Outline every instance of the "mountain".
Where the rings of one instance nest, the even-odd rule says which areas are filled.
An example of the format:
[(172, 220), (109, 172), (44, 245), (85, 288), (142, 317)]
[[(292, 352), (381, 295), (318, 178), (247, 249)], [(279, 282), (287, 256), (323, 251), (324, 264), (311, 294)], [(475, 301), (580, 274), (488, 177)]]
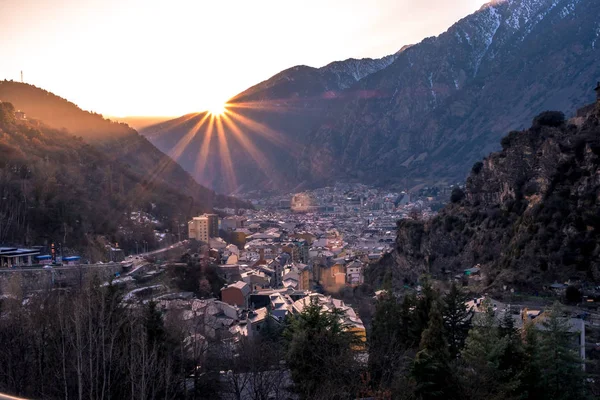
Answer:
[(347, 97), (329, 108), (321, 126), (310, 134), (299, 176), (309, 176), (314, 180), (341, 178), (383, 183), (400, 181), (408, 187), (423, 182), (454, 182), (463, 180), (473, 162), (495, 149), (504, 132), (525, 127), (534, 115), (546, 109), (560, 109), (570, 113), (590, 101), (589, 87), (600, 75), (600, 2), (593, 0), (499, 0), (486, 5), (477, 12), (461, 20), (438, 37), (429, 38), (401, 52), (390, 66), (364, 78), (347, 90), (373, 94), (364, 98)]
[(596, 285), (600, 279), (600, 99), (597, 104), (581, 109), (574, 118), (567, 121), (561, 112), (545, 112), (536, 117), (531, 128), (524, 131), (514, 131), (501, 140), (502, 150), (492, 154), (474, 165), (463, 190), (455, 189), (450, 203), (434, 218), (428, 221), (403, 220), (399, 222), (395, 251), (371, 275), (372, 280), (381, 282), (388, 273), (396, 287), (415, 281), (425, 274), (430, 274), (437, 278), (446, 279), (480, 263), (483, 278), (479, 289), (501, 291), (505, 285), (518, 291), (537, 291), (556, 282), (564, 283), (568, 280)]
[[(590, 101), (588, 86), (600, 76), (600, 2), (593, 0), (497, 0), (459, 21), (442, 34), (402, 48), (398, 53), (380, 60), (346, 60), (318, 69), (300, 66), (286, 70), (236, 96), (230, 109), (260, 123), (252, 129), (239, 123), (241, 131), (263, 154), (260, 158), (269, 161), (261, 167), (235, 139), (236, 135), (225, 128), (225, 136), (235, 157), (230, 158), (238, 182), (290, 190), (297, 185), (316, 185), (340, 179), (349, 179), (372, 183), (401, 185), (408, 188), (421, 183), (452, 183), (463, 180), (473, 162), (497, 148), (499, 140), (506, 131), (524, 128), (537, 113), (547, 109), (562, 109), (568, 114)], [(213, 159), (224, 152), (215, 145), (206, 153), (209, 159), (197, 161), (205, 131), (203, 127), (190, 142), (177, 160), (198, 179), (208, 170), (196, 171), (198, 166), (210, 165), (207, 185), (218, 188), (236, 186), (222, 184), (226, 179), (219, 174), (220, 160)], [(149, 128), (142, 131), (160, 149), (171, 154), (176, 146), (203, 116), (199, 114)]]
[(105, 116), (105, 118), (118, 122), (127, 124), (134, 129), (138, 131), (149, 126), (161, 123), (172, 119), (172, 117), (148, 116), (135, 116), (119, 117)]
[(146, 185), (165, 185), (173, 191), (189, 197), (188, 204), (192, 202), (198, 207), (204, 210), (211, 210), (213, 206), (230, 207), (246, 206), (243, 202), (236, 199), (218, 195), (213, 191), (201, 186), (175, 162), (159, 150), (145, 138), (125, 124), (104, 119), (101, 115), (83, 111), (74, 104), (51, 93), (31, 85), (10, 81), (0, 81), (0, 101), (11, 102), (15, 108), (24, 111), (28, 118), (39, 120), (49, 127), (82, 138), (85, 143), (90, 144), (103, 153), (108, 162), (122, 164), (144, 181)]
[[(117, 242), (126, 252), (135, 249), (135, 240), (139, 243), (146, 241), (150, 247), (155, 247), (157, 241), (153, 230), (161, 227), (177, 233), (177, 226), (196, 213), (208, 210), (207, 206), (191, 200), (189, 196), (160, 181), (151, 182), (146, 176), (106, 154), (103, 150), (65, 132), (50, 128), (37, 120), (23, 120), (10, 102), (0, 102), (0, 217), (0, 243), (14, 243), (28, 246), (61, 243), (65, 248), (82, 255), (85, 259), (97, 261), (105, 257), (104, 245)], [(155, 219), (154, 223), (143, 222), (144, 218)]]
[(319, 125), (324, 115), (323, 110), (346, 94), (348, 89), (358, 81), (388, 66), (396, 59), (397, 54), (379, 59), (353, 59), (332, 63), (319, 69), (306, 66), (297, 66), (284, 71), (250, 88), (231, 99), (228, 103), (226, 117), (215, 120), (205, 113), (188, 115), (143, 129), (141, 133), (160, 149), (174, 158), (200, 182), (223, 192), (232, 192), (236, 190), (249, 190), (258, 185), (262, 188), (292, 187), (303, 182), (296, 176), (296, 167), (307, 145), (307, 133)]

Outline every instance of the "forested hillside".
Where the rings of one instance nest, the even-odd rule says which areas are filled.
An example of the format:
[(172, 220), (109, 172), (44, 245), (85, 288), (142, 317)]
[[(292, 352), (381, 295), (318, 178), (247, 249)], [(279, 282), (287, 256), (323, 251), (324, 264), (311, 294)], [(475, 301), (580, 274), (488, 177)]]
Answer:
[[(135, 239), (154, 243), (154, 236), (151, 227), (140, 227), (129, 229), (131, 224), (130, 211), (145, 211), (155, 216), (165, 229), (176, 230), (177, 222), (181, 223), (194, 214), (211, 209), (211, 202), (196, 201), (185, 193), (175, 190), (161, 181), (139, 173), (134, 169), (106, 155), (103, 150), (88, 144), (82, 139), (48, 127), (37, 121), (22, 121), (15, 118), (13, 105), (5, 102), (0, 105), (0, 243), (12, 243), (28, 245), (43, 245), (53, 241), (62, 243), (69, 248), (87, 251), (100, 247), (107, 242), (120, 242), (123, 247), (132, 246)], [(125, 232), (135, 232), (135, 238)]]
[(108, 159), (127, 165), (131, 170), (151, 182), (156, 181), (186, 195), (206, 209), (210, 209), (214, 206), (240, 206), (245, 204), (233, 198), (218, 195), (213, 191), (200, 185), (174, 161), (155, 147), (149, 141), (125, 124), (113, 122), (105, 119), (100, 115), (83, 111), (74, 104), (49, 92), (31, 85), (10, 81), (0, 81), (0, 101), (9, 102), (27, 114), (28, 118), (36, 119), (57, 130), (66, 130), (69, 134), (81, 137), (85, 143), (92, 144)]
[(396, 287), (418, 280), (424, 273), (440, 277), (448, 277), (479, 264), (483, 273), (482, 289), (501, 289), (505, 285), (520, 291), (537, 291), (553, 283), (570, 281), (595, 286), (600, 280), (600, 161), (600, 108), (599, 104), (581, 109), (577, 117), (567, 121), (561, 112), (545, 112), (536, 117), (530, 130), (512, 132), (502, 140), (503, 151), (494, 153), (474, 165), (464, 191), (457, 189), (452, 194), (451, 203), (430, 221), (403, 220), (399, 222), (398, 236), (391, 270)]

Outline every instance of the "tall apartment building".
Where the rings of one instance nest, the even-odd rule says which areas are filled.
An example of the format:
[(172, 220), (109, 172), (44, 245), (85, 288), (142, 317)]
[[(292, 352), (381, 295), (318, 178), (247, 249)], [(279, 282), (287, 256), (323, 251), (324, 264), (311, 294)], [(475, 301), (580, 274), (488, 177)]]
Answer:
[(208, 233), (210, 238), (215, 238), (219, 237), (219, 219), (218, 215), (214, 214), (204, 214), (208, 219)]
[(218, 237), (218, 216), (215, 214), (204, 214), (195, 218), (188, 222), (188, 235), (190, 239), (194, 239), (208, 243), (210, 237)]
[(208, 218), (204, 216), (199, 216), (188, 222), (188, 235), (190, 239), (195, 239), (199, 241), (205, 242), (209, 242), (209, 228), (208, 230), (209, 223)]

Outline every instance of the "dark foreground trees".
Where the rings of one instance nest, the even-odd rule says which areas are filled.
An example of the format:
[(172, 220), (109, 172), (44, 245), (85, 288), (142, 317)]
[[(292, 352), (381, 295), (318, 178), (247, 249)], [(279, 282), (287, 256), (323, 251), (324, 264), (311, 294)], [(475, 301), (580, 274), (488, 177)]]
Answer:
[(24, 299), (11, 295), (3, 301), (0, 316), (0, 390), (25, 397), (45, 399), (105, 399), (112, 398), (145, 399), (173, 399), (181, 389), (181, 360), (178, 356), (179, 338), (166, 331), (159, 313), (152, 305), (127, 308), (122, 305), (120, 294), (113, 286), (101, 287), (97, 282), (91, 283), (82, 290), (75, 292), (58, 291), (39, 294), (29, 298), (23, 303)]
[[(465, 306), (466, 296), (454, 286), (446, 295), (441, 295), (428, 284), (418, 296), (407, 296), (401, 301), (388, 294), (378, 300), (369, 341), (369, 369), (372, 388), (381, 393), (390, 393), (390, 397), (396, 399), (497, 399), (552, 399), (571, 400), (587, 398), (587, 382), (577, 344), (578, 334), (572, 327), (569, 318), (558, 305), (547, 310), (536, 321), (523, 324), (521, 315), (492, 309), (491, 304), (484, 303), (476, 317)], [(420, 331), (420, 342), (416, 345), (414, 335)]]
[(208, 338), (208, 331), (200, 326), (193, 328), (175, 313), (164, 319), (156, 304), (124, 304), (117, 288), (90, 282), (78, 291), (53, 291), (24, 298), (15, 284), (0, 304), (0, 391), (35, 399), (235, 399), (239, 400), (328, 399), (465, 399), (469, 400), (542, 399), (574, 400), (587, 399), (587, 379), (579, 356), (574, 326), (560, 307), (549, 309), (532, 323), (520, 324), (521, 316), (493, 309), (484, 303), (479, 313), (473, 317), (462, 301), (464, 294), (455, 287), (444, 295), (427, 284), (419, 294), (406, 296), (401, 302), (389, 294), (379, 298), (366, 347), (345, 325), (343, 313), (335, 309), (325, 310), (318, 304), (307, 304), (302, 312), (289, 316), (285, 322), (271, 319), (251, 338)]
[(334, 309), (323, 313), (320, 304), (308, 304), (302, 313), (291, 317), (284, 333), (287, 348), (285, 358), (294, 383), (294, 391), (299, 394), (302, 399), (342, 399), (349, 398), (356, 393), (360, 384), (360, 367), (357, 359), (358, 353), (357, 347), (362, 345), (357, 336), (346, 328), (342, 321), (343, 314), (341, 310)]

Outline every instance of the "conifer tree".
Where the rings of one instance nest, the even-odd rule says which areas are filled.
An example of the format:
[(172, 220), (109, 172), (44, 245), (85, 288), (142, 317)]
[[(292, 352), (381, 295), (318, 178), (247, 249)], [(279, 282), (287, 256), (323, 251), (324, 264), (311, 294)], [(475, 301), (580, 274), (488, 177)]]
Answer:
[(437, 301), (433, 301), (429, 313), (429, 322), (426, 329), (423, 332), (419, 350), (415, 358), (411, 372), (416, 385), (416, 395), (424, 400), (433, 399), (446, 399), (453, 398), (452, 379), (451, 370), (449, 364), (450, 356), (448, 350), (448, 345), (444, 336), (444, 327), (442, 315)]
[(555, 304), (541, 325), (540, 356), (541, 373), (545, 398), (551, 398), (557, 400), (572, 400), (585, 398), (583, 364), (578, 351), (576, 336), (579, 332), (570, 332), (570, 323), (559, 304)]
[(357, 336), (347, 330), (342, 321), (343, 311), (336, 309), (324, 311), (317, 302), (306, 306), (301, 313), (290, 318), (284, 334), (287, 344), (286, 361), (291, 373), (296, 392), (304, 399), (313, 399), (320, 398), (324, 395), (332, 398), (348, 391), (348, 385), (359, 385), (355, 354), (352, 349), (357, 343)]
[(401, 361), (403, 350), (406, 346), (401, 333), (403, 329), (402, 312), (402, 307), (394, 296), (387, 291), (378, 299), (372, 322), (372, 326), (369, 343), (369, 369), (373, 383), (388, 387), (397, 369), (397, 365)]
[(453, 282), (449, 292), (444, 298), (443, 316), (446, 335), (449, 345), (449, 351), (452, 358), (456, 358), (464, 346), (465, 341), (472, 324), (473, 311), (467, 308), (468, 294), (458, 288)]
[(530, 400), (541, 400), (545, 398), (541, 386), (541, 368), (539, 334), (533, 323), (529, 322), (524, 327), (523, 353), (524, 357), (523, 362), (523, 368), (521, 372), (521, 382), (519, 390), (522, 394), (522, 398)]
[(422, 291), (414, 307), (414, 312), (411, 313), (411, 323), (409, 329), (409, 344), (413, 347), (417, 348), (421, 340), (422, 333), (426, 330), (430, 321), (430, 316), (429, 314), (433, 303), (439, 301), (439, 294), (432, 286), (430, 282), (426, 279), (422, 286)]
[(486, 311), (478, 315), (466, 340), (462, 355), (464, 366), (464, 372), (462, 376), (464, 380), (464, 387), (468, 398), (475, 399), (493, 399), (504, 400), (517, 397), (515, 393), (519, 383), (518, 379), (510, 369), (503, 369), (502, 362), (509, 347), (509, 338), (505, 336), (501, 338), (494, 312), (490, 306), (489, 302), (485, 301), (483, 306)]

